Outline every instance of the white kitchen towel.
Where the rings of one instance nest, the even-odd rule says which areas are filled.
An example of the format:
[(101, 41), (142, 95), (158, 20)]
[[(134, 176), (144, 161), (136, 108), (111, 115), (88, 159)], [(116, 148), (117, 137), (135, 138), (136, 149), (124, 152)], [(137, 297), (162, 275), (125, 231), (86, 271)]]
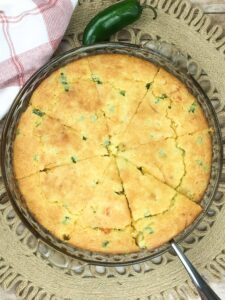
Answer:
[(32, 74), (44, 64), (48, 61), (59, 44), (64, 34), (69, 22), (76, 4), (78, 0), (0, 0), (0, 119), (2, 119), (9, 109), (16, 95), (20, 89)]

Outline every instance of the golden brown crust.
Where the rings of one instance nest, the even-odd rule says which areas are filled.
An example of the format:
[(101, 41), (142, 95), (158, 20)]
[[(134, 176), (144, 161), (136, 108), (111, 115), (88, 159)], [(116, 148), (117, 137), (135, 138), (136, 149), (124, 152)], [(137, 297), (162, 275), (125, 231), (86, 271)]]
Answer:
[(22, 115), (18, 126), (16, 132), (13, 149), (13, 159), (14, 171), (16, 178), (22, 178), (30, 175), (31, 174), (35, 173), (44, 167), (43, 163), (39, 159), (41, 152), (41, 143), (39, 135), (34, 135), (33, 128), (37, 128), (36, 126), (39, 122), (40, 116), (39, 118), (36, 114), (32, 114), (32, 109), (29, 107)]
[[(135, 240), (132, 236), (133, 229), (130, 227), (126, 228), (123, 230), (110, 230), (98, 228), (92, 229), (94, 228), (85, 228), (78, 225), (74, 225), (74, 231), (71, 233), (69, 243), (77, 247), (88, 250), (93, 251), (108, 253), (116, 253), (114, 254), (125, 253), (136, 252), (140, 250), (136, 245)], [(79, 239), (77, 238), (79, 235)]]
[(206, 130), (190, 135), (186, 135), (178, 138), (178, 146), (184, 150), (184, 161), (186, 170), (185, 175), (178, 189), (182, 193), (186, 195), (191, 199), (197, 202), (201, 201), (203, 195), (207, 187), (209, 180), (211, 171), (212, 153), (212, 139), (210, 130)]
[(180, 185), (180, 181), (185, 171), (185, 167), (183, 161), (183, 152), (178, 146), (174, 138), (168, 138), (158, 141), (153, 141), (143, 145), (138, 146), (132, 149), (129, 149), (121, 153), (121, 157), (124, 157), (137, 166), (142, 167), (144, 172), (149, 173), (155, 177), (159, 180), (174, 188)]
[(103, 104), (102, 110), (103, 109), (108, 119), (109, 131), (110, 135), (115, 135), (124, 132), (129, 123), (130, 120), (136, 112), (139, 105), (142, 101), (148, 90), (150, 85), (153, 81), (158, 69), (157, 67), (150, 63), (146, 62), (139, 58), (126, 55), (114, 54), (104, 54), (93, 56), (88, 58), (91, 71), (92, 71), (92, 76), (95, 80), (96, 86), (99, 96)]
[(201, 211), (201, 207), (192, 201), (200, 201), (209, 182), (212, 153), (212, 145), (207, 122), (200, 106), (182, 83), (164, 70), (159, 70), (152, 64), (138, 58), (120, 54), (104, 54), (81, 59), (71, 63), (54, 72), (40, 84), (32, 96), (30, 105), (20, 118), (14, 143), (13, 161), (15, 175), (18, 180), (18, 185), (28, 208), (38, 222), (58, 238), (74, 246), (94, 251), (113, 253), (126, 253), (139, 251), (143, 246), (152, 249), (159, 246), (175, 236), (193, 222)]
[[(72, 214), (79, 216), (82, 211), (90, 200), (95, 196), (96, 190), (98, 186), (103, 180), (109, 164), (111, 160), (107, 157), (97, 157), (95, 158), (81, 161), (74, 164), (61, 166), (61, 167), (54, 168), (46, 172), (41, 172), (40, 175), (41, 188), (46, 199), (50, 202), (59, 202), (66, 206)], [(98, 166), (101, 165), (101, 168)]]
[(145, 144), (149, 142), (160, 140), (170, 137), (175, 137), (175, 133), (171, 127), (171, 123), (169, 119), (165, 115), (160, 113), (153, 107), (149, 105), (148, 101), (149, 97), (153, 97), (150, 90), (148, 91), (143, 101), (140, 105), (136, 113), (133, 117), (131, 121), (128, 125), (125, 132), (121, 136), (120, 138), (127, 148), (131, 148), (140, 144)]
[(124, 80), (141, 81), (147, 84), (152, 82), (157, 72), (158, 68), (154, 65), (139, 58), (122, 54), (102, 54), (89, 57), (88, 58), (89, 63), (92, 74), (104, 82), (109, 82), (119, 84), (117, 83)]
[(160, 70), (155, 78), (152, 90), (152, 94), (155, 96), (148, 98), (149, 102), (156, 110), (165, 115), (171, 120), (178, 136), (206, 129), (208, 127), (208, 123), (200, 106), (193, 95), (189, 92), (185, 85), (173, 76), (161, 68)]
[[(39, 160), (39, 159), (41, 155), (41, 145), (40, 141), (37, 137), (25, 136), (27, 135), (24, 136), (20, 135), (22, 136), (16, 138), (14, 144), (14, 155), (13, 159), (14, 171), (15, 177), (19, 179), (22, 178), (29, 176), (37, 172), (42, 169), (44, 169), (44, 165)], [(26, 145), (26, 148), (23, 146)], [(31, 143), (31, 139), (32, 137), (32, 141)]]
[(99, 97), (102, 101), (102, 109), (106, 115), (107, 121), (109, 128), (109, 135), (115, 135), (125, 131), (128, 125), (130, 120), (135, 113), (139, 104), (145, 96), (147, 91), (144, 82), (133, 82), (125, 79), (113, 84), (108, 82), (101, 84), (96, 84), (96, 89), (97, 87)]
[(40, 183), (40, 174), (38, 173), (26, 178), (21, 179), (18, 181), (18, 185), (28, 208), (35, 219), (43, 226), (54, 235), (62, 239), (63, 234), (69, 234), (73, 230), (73, 226), (75, 219), (73, 215), (63, 206), (59, 203), (52, 201), (50, 201), (44, 197)]
[(30, 102), (36, 108), (37, 108), (46, 113), (49, 113), (53, 109), (55, 104), (57, 101), (59, 95), (60, 95), (63, 88), (64, 87), (59, 84), (60, 80), (60, 70), (57, 70), (51, 74), (52, 75), (42, 81), (32, 95)]
[(103, 129), (93, 134), (89, 131), (88, 126), (83, 132), (63, 125), (56, 119), (50, 117), (43, 112), (30, 106), (23, 115), (20, 121), (14, 143), (14, 167), (16, 178), (22, 178), (44, 169), (66, 164), (70, 164), (93, 157), (103, 155), (107, 155), (107, 151), (103, 144), (108, 138), (107, 128), (103, 116), (99, 122), (98, 119), (95, 123), (99, 123), (99, 128)]
[(103, 180), (97, 184), (93, 195), (89, 198), (87, 203), (78, 221), (80, 225), (96, 228), (96, 227), (112, 229), (122, 229), (131, 224), (131, 219), (130, 212), (127, 205), (127, 201), (124, 194), (123, 187), (120, 180), (119, 176), (118, 171), (115, 165), (114, 159), (113, 158), (107, 167)]
[(142, 218), (152, 215), (156, 215), (165, 212), (171, 206), (171, 201), (176, 194), (176, 191), (163, 183), (159, 181), (149, 174), (145, 174), (135, 166), (125, 160), (121, 158), (117, 159), (118, 166), (126, 195), (132, 212), (132, 216), (135, 221)]
[(153, 249), (158, 247), (166, 242), (170, 240), (181, 232), (192, 223), (201, 212), (202, 208), (198, 205), (181, 195), (177, 195), (174, 200), (173, 206), (166, 212), (157, 216), (148, 217), (141, 220), (135, 223), (135, 227), (137, 231), (137, 239), (138, 243), (141, 248), (146, 248)]
[(71, 86), (73, 86), (75, 82), (80, 81), (78, 80), (85, 81), (89, 81), (91, 77), (91, 73), (89, 67), (88, 61), (84, 58), (85, 59), (80, 59), (71, 63), (66, 66), (55, 71), (50, 76), (43, 80), (36, 90), (34, 92), (31, 99), (31, 103), (34, 107), (39, 109), (49, 114), (51, 114), (55, 109), (61, 97), (68, 99), (68, 98), (64, 92), (68, 89), (66, 92), (70, 91), (69, 96), (74, 95), (75, 87), (71, 92)]
[(79, 59), (72, 62), (66, 65), (62, 68), (60, 72), (65, 74), (68, 78), (69, 83), (78, 82), (76, 81), (83, 80), (89, 80), (91, 77), (91, 73), (89, 65), (87, 58), (79, 58)]

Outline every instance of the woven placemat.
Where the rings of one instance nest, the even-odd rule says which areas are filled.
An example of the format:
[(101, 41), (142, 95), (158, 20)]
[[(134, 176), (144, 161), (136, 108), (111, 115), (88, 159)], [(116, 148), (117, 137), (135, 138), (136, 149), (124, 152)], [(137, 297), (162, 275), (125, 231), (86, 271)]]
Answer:
[[(172, 253), (167, 253), (157, 258), (145, 263), (127, 267), (108, 268), (88, 265), (60, 254), (45, 245), (34, 237), (21, 223), (10, 204), (1, 177), (0, 179), (0, 283), (4, 289), (14, 289), (17, 297), (29, 300), (51, 300), (132, 299), (168, 300), (173, 299), (198, 299), (196, 292), (189, 280), (187, 275), (179, 261)], [(114, 36), (112, 40), (125, 40), (131, 43), (143, 44), (147, 47), (153, 48), (185, 65), (206, 91), (216, 110), (223, 134), (223, 141), (225, 136), (225, 115), (224, 111), (225, 99), (225, 39), (222, 28), (216, 25), (212, 26), (210, 18), (204, 15), (200, 9), (192, 7), (189, 1), (175, 0), (153, 0), (144, 2), (157, 8), (157, 18), (153, 20), (152, 10), (145, 9), (141, 20)], [(218, 283), (222, 284), (225, 279), (225, 173), (224, 171), (215, 200), (208, 214), (191, 236), (182, 243), (182, 247), (193, 263), (212, 285)], [(97, 11), (110, 4), (114, 1), (86, 0), (80, 0), (72, 19), (63, 43), (58, 52), (62, 51), (66, 48), (78, 46), (84, 26)], [(225, 299), (225, 289), (221, 288), (220, 292), (221, 298)]]

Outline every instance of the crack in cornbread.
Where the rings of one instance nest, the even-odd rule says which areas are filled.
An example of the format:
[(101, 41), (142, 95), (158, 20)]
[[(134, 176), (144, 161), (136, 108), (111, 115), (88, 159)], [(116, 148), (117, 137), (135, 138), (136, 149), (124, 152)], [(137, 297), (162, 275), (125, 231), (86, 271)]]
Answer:
[(133, 221), (152, 215), (156, 215), (165, 212), (168, 208), (170, 206), (171, 200), (177, 193), (176, 191), (155, 178), (151, 175), (146, 173), (139, 167), (137, 167), (126, 160), (118, 157), (117, 162), (121, 178), (132, 213)]
[[(188, 226), (201, 211), (201, 206), (196, 203), (201, 200), (207, 186), (210, 174), (212, 150), (210, 130), (201, 108), (182, 83), (166, 72), (141, 59), (121, 54), (99, 55), (77, 60), (54, 72), (40, 84), (31, 98), (30, 105), (20, 119), (14, 145), (14, 167), (20, 190), (29, 209), (39, 223), (60, 239), (77, 247), (95, 251), (111, 253), (125, 253), (138, 251), (143, 248), (153, 249), (172, 238)], [(196, 179), (191, 175), (196, 173)]]
[(133, 114), (127, 124), (125, 128), (122, 132), (120, 136), (121, 140), (123, 137), (123, 135), (129, 127), (130, 124), (137, 113), (139, 109), (139, 108), (145, 100), (146, 95), (150, 92), (152, 87), (154, 83), (154, 81), (160, 69), (158, 68), (152, 79), (152, 81), (147, 83), (145, 81), (146, 85), (145, 86), (147, 91), (146, 92), (142, 99), (139, 102)]
[[(179, 192), (186, 195), (192, 200), (196, 202), (200, 202), (204, 193), (206, 189), (210, 178), (212, 157), (212, 150), (211, 148), (212, 144), (211, 129), (205, 129), (205, 130), (197, 132), (191, 135), (187, 134), (177, 138), (177, 142), (178, 146), (184, 150), (184, 163), (186, 172), (183, 178), (181, 184), (176, 188)], [(193, 182), (193, 173), (195, 175), (195, 179)], [(192, 186), (192, 191), (190, 190)]]
[(116, 158), (115, 159), (115, 164), (118, 172), (122, 187), (123, 193), (126, 199), (128, 210), (129, 208), (130, 219), (131, 217), (131, 222), (130, 226), (132, 229), (131, 235), (134, 241), (135, 245), (137, 245), (139, 247), (136, 237), (137, 235), (136, 229), (134, 225), (134, 221), (133, 212), (129, 202), (128, 198), (126, 194), (126, 190), (124, 186), (123, 179), (122, 179), (120, 171)]
[[(167, 102), (163, 109), (165, 113), (165, 117), (170, 121), (170, 126), (174, 133), (174, 137), (176, 148), (180, 150), (182, 159), (183, 167), (183, 173), (177, 186), (176, 185), (172, 185), (173, 188), (183, 194), (189, 198), (194, 201), (199, 202), (207, 186), (206, 182), (208, 182), (210, 174), (211, 169), (212, 149), (209, 150), (211, 143), (211, 138), (209, 135), (212, 129), (206, 128), (206, 121), (204, 116), (199, 108), (199, 106), (190, 95), (191, 101), (188, 98), (189, 104), (185, 106), (185, 111), (187, 115), (194, 115), (197, 109), (201, 120), (201, 118), (203, 122), (202, 126), (202, 130), (195, 130), (196, 128), (190, 130), (189, 128), (185, 129), (180, 126), (179, 119), (176, 122), (176, 115), (172, 114), (171, 115), (171, 111), (176, 104), (172, 98), (181, 100), (173, 94), (170, 94), (173, 96), (167, 96), (162, 100), (166, 99)], [(196, 175), (196, 189), (202, 192), (191, 193), (190, 191), (193, 183), (190, 168), (187, 175), (187, 164), (190, 164), (191, 161), (195, 161), (195, 164), (192, 164), (192, 170), (193, 174), (199, 175), (199, 180)], [(188, 139), (194, 141), (194, 137), (198, 134), (198, 139), (195, 140), (195, 144), (188, 148), (183, 144), (179, 143), (179, 140)], [(194, 122), (194, 127), (196, 120), (191, 117), (189, 122)], [(207, 178), (207, 180), (203, 182), (201, 180), (202, 177)], [(198, 159), (200, 150), (202, 159)], [(184, 88), (183, 94), (188, 93)], [(185, 181), (185, 188), (183, 188), (183, 181)], [(179, 136), (179, 129), (182, 130)], [(190, 141), (186, 144), (190, 146)], [(206, 151), (204, 151), (204, 146), (206, 146)], [(156, 99), (156, 96), (153, 92), (153, 95)]]
[(171, 99), (169, 99), (169, 105), (166, 110), (166, 117), (170, 122), (170, 126), (173, 131), (174, 131), (175, 139), (174, 137), (175, 142), (175, 146), (181, 153), (181, 159), (183, 166), (183, 173), (182, 173), (180, 178), (178, 184), (174, 186), (175, 190), (179, 189), (179, 188), (182, 184), (184, 178), (186, 174), (186, 170), (185, 159), (185, 150), (183, 148), (179, 147), (177, 140), (178, 136), (177, 137), (176, 125), (175, 125), (173, 120), (169, 115), (169, 111), (172, 107), (173, 104)]
[(174, 188), (178, 185), (183, 174), (182, 154), (180, 150), (177, 149), (175, 140), (173, 138), (169, 138), (164, 140), (158, 141), (153, 141), (143, 145), (139, 145), (138, 147), (124, 151), (119, 156), (128, 160), (138, 167), (142, 167), (143, 172), (150, 174), (157, 179), (163, 182), (170, 187)]
[[(192, 202), (186, 197), (180, 194), (173, 189), (159, 181), (149, 174), (145, 173), (125, 160), (117, 157), (118, 166), (123, 185), (132, 215), (132, 220), (133, 236), (135, 237), (136, 243), (140, 248), (151, 247), (156, 243), (158, 238), (154, 233), (157, 232), (157, 227), (152, 230), (148, 229), (148, 234), (152, 235), (155, 239), (150, 238), (150, 244), (148, 244), (149, 237), (145, 241), (144, 233), (147, 227), (142, 227), (142, 223), (145, 224), (150, 220), (158, 220), (158, 218), (162, 219), (172, 212), (177, 202), (180, 203), (180, 211), (184, 220), (187, 219), (186, 221), (180, 224), (183, 227), (175, 227), (177, 234), (185, 228), (184, 225), (189, 224), (188, 218), (188, 214), (186, 211), (186, 205), (192, 207), (192, 212), (188, 212), (196, 215), (201, 211), (201, 207)], [(183, 207), (182, 202), (186, 203)], [(167, 239), (163, 242), (169, 241)], [(152, 228), (152, 226), (147, 226), (148, 227)]]
[(152, 216), (139, 220), (135, 223), (135, 227), (138, 233), (137, 237), (140, 248), (155, 248), (170, 240), (179, 233), (192, 223), (194, 219), (198, 216), (201, 211), (202, 210), (200, 206), (191, 201), (187, 198), (181, 195), (177, 195), (173, 200), (175, 201), (168, 210), (163, 213), (156, 216)]
[[(93, 57), (89, 57), (88, 60), (89, 66), (96, 85), (96, 89), (100, 99), (104, 100), (103, 110), (107, 119), (110, 136), (114, 136), (119, 134), (126, 130), (126, 128), (132, 119), (146, 95), (158, 71), (158, 68), (150, 64), (144, 66), (141, 60), (136, 58), (118, 54), (116, 55), (107, 55), (107, 60), (111, 61), (111, 66), (109, 62), (104, 70), (100, 65), (104, 64), (105, 57), (100, 55)], [(123, 62), (124, 57), (132, 60), (133, 66), (133, 70), (130, 70), (130, 77), (126, 74), (122, 72), (117, 73), (120, 68), (124, 69)], [(120, 63), (115, 67), (116, 62), (121, 61), (121, 66)], [(116, 77), (108, 75), (116, 73)], [(139, 68), (136, 68), (137, 64)], [(125, 63), (126, 65), (126, 58)]]
[[(94, 149), (90, 148), (94, 145), (93, 138), (89, 138), (78, 131), (62, 124), (56, 119), (50, 117), (45, 113), (38, 111), (38, 115), (36, 114), (36, 110), (30, 106), (23, 115), (18, 128), (20, 133), (15, 137), (14, 150), (14, 156), (15, 160), (14, 165), (15, 174), (17, 178), (23, 178), (26, 171), (26, 176), (42, 170), (49, 169), (54, 167), (73, 163), (97, 156), (101, 156), (108, 155), (103, 143), (108, 137), (106, 132), (99, 141), (99, 145), (96, 145)], [(25, 149), (21, 142), (21, 138), (27, 147)]]

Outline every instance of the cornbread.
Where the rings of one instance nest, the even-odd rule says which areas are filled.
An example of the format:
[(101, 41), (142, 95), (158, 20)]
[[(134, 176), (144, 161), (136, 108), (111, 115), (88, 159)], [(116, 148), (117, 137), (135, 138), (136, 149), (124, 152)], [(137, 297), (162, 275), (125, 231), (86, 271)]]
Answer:
[(13, 148), (13, 157), (14, 173), (25, 203), (31, 214), (43, 227), (60, 240), (76, 247), (88, 250), (109, 253), (124, 253), (137, 252), (143, 249), (153, 249), (170, 240), (192, 223), (202, 210), (200, 203), (210, 180), (212, 153), (212, 131), (208, 124), (201, 107), (195, 98), (181, 82), (168, 72), (142, 59), (122, 54), (100, 54), (79, 59), (55, 71), (38, 86), (31, 97), (28, 107), (22, 114), (17, 127)]

